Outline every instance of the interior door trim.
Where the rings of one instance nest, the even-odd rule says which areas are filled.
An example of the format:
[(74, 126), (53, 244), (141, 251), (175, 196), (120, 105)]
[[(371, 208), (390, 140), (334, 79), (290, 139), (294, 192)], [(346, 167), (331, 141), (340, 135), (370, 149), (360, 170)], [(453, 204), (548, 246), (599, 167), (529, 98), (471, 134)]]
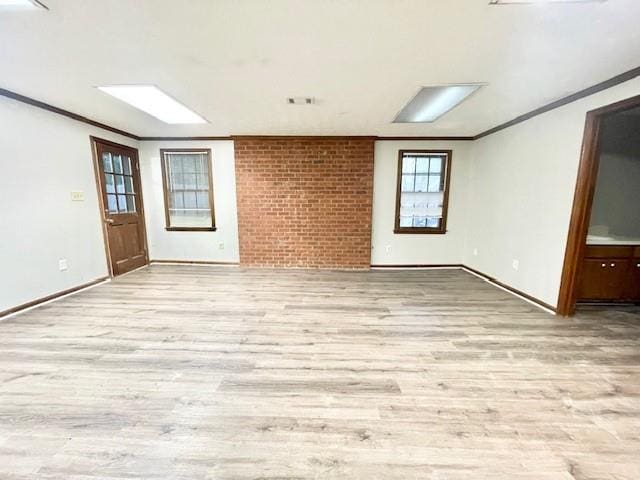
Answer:
[(91, 135), (90, 139), (95, 179), (98, 198), (99, 210), (101, 227), (109, 276), (111, 278), (115, 277), (111, 258), (111, 254), (108, 240), (107, 225), (105, 213), (106, 209), (102, 192), (101, 181), (102, 183), (101, 168), (99, 163), (97, 143), (118, 148), (130, 150), (133, 152), (133, 156), (138, 167), (138, 174), (140, 181), (140, 189), (139, 196), (141, 221), (143, 225), (143, 238), (144, 244), (146, 265), (149, 265), (149, 254), (146, 227), (146, 218), (144, 208), (143, 194), (141, 185), (142, 181), (141, 174), (139, 168), (139, 154), (138, 149), (127, 145), (117, 143)]
[(575, 313), (578, 296), (579, 278), (582, 262), (585, 256), (587, 236), (600, 159), (600, 137), (602, 121), (611, 115), (640, 106), (640, 94), (587, 112), (586, 116), (582, 147), (575, 188), (573, 204), (569, 227), (557, 306), (557, 314), (563, 316), (571, 316)]

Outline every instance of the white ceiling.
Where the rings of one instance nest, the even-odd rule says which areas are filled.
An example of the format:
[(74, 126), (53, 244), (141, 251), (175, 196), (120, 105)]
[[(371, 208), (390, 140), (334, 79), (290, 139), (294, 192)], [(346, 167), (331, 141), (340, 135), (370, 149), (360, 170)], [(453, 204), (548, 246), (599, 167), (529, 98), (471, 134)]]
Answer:
[[(51, 10), (32, 12), (0, 12), (0, 86), (142, 136), (166, 136), (266, 134), (431, 136), (436, 135), (474, 135), (542, 105), (636, 67), (640, 65), (640, 0), (631, 0), (547, 5), (491, 6), (485, 0), (44, 0)], [(95, 85), (153, 83), (211, 121), (206, 125), (174, 126), (163, 123), (96, 90)], [(391, 124), (395, 115), (422, 85), (487, 82), (488, 86), (434, 124)], [(286, 105), (287, 96), (313, 96), (318, 100), (315, 106)]]

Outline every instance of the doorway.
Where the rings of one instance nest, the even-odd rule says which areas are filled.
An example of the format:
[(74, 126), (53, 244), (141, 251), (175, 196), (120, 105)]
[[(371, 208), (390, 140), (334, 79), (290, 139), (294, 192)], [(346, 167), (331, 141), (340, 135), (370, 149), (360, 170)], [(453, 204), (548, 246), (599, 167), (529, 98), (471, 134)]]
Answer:
[[(614, 115), (640, 107), (640, 95), (591, 111), (587, 113), (584, 136), (568, 236), (557, 309), (558, 315), (569, 316), (575, 313), (580, 287), (580, 276), (584, 267), (587, 250), (587, 242), (598, 175), (604, 122)], [(604, 266), (617, 267), (620, 262), (614, 261), (608, 263), (598, 259), (598, 266)]]
[(117, 276), (148, 264), (148, 253), (139, 165), (138, 151), (133, 148), (91, 136), (94, 159), (94, 166), (96, 175), (107, 258), (111, 276)]

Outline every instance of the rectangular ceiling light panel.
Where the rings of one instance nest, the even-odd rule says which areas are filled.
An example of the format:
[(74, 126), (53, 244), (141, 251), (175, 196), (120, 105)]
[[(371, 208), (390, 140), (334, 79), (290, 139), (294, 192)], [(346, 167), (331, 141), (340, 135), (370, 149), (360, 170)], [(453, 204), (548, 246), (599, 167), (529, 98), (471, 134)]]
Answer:
[(35, 9), (37, 8), (48, 9), (44, 4), (37, 0), (0, 0), (0, 8), (28, 9)]
[(607, 0), (490, 0), (489, 4), (494, 5), (521, 4), (536, 4), (569, 3), (602, 3)]
[(168, 124), (197, 124), (208, 123), (205, 119), (177, 101), (153, 85), (114, 85), (112, 86), (99, 86), (98, 89), (122, 101), (151, 115)]
[(452, 85), (423, 87), (396, 116), (393, 123), (432, 123), (458, 105), (483, 86), (482, 84), (458, 84)]

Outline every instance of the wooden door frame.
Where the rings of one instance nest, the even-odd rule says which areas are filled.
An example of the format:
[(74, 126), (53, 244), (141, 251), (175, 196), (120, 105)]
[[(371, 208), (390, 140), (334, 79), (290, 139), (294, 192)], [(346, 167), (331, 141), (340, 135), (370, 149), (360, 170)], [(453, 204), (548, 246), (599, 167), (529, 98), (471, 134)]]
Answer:
[(598, 172), (600, 152), (601, 128), (604, 119), (614, 114), (636, 107), (640, 107), (640, 95), (639, 95), (587, 112), (583, 141), (568, 235), (557, 307), (557, 315), (570, 316), (575, 313), (577, 300), (578, 280), (582, 261), (585, 253), (587, 237)]
[(146, 220), (144, 210), (143, 194), (141, 185), (142, 181), (141, 173), (139, 167), (139, 154), (138, 149), (125, 144), (121, 144), (91, 135), (90, 139), (93, 161), (94, 173), (97, 191), (100, 214), (100, 219), (106, 258), (110, 278), (114, 277), (113, 267), (111, 259), (111, 254), (108, 239), (107, 225), (105, 213), (106, 206), (104, 201), (101, 184), (102, 180), (100, 162), (98, 155), (97, 142), (117, 148), (124, 148), (133, 152), (133, 156), (138, 167), (138, 176), (140, 180), (140, 189), (139, 193), (140, 211), (141, 220), (143, 225), (143, 238), (144, 244), (146, 265), (149, 265), (149, 255), (146, 228)]

